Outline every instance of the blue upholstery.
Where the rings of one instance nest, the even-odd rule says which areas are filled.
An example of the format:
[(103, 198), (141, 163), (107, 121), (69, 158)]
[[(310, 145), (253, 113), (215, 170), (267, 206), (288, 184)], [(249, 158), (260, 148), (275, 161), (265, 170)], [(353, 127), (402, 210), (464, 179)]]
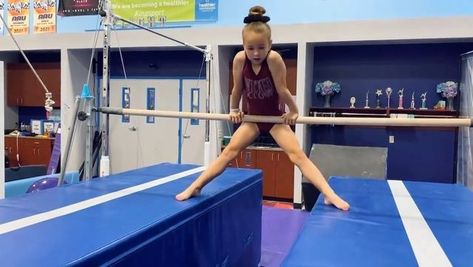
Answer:
[[(59, 174), (55, 174), (51, 175), (46, 175), (38, 176), (11, 181), (5, 183), (5, 197), (7, 198), (11, 197), (18, 196), (25, 194), (28, 189), (32, 184), (41, 179), (49, 177), (59, 177)], [(69, 172), (71, 173), (66, 173), (65, 178), (65, 182), (69, 184), (74, 183), (79, 183), (79, 172)]]

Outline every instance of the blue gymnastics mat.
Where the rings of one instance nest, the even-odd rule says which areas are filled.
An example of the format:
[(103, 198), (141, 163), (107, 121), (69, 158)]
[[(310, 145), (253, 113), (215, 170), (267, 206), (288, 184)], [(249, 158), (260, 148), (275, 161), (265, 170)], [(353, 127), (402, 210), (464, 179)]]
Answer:
[(424, 266), (473, 266), (473, 193), (462, 185), (419, 182), (332, 178), (330, 184), (338, 194), (351, 203), (351, 209), (348, 213), (323, 204), (323, 198), (319, 197), (316, 204), (282, 266), (361, 266), (368, 267), (391, 266), (395, 267)]
[(202, 167), (193, 165), (159, 164), (77, 184), (67, 185), (0, 201), (0, 257), (2, 266), (63, 266), (67, 265), (90, 266), (106, 265), (127, 266), (257, 266), (261, 258), (262, 178), (261, 170), (237, 169), (229, 168), (221, 175), (205, 187), (200, 196), (181, 202), (175, 200), (175, 195), (189, 185), (203, 171)]

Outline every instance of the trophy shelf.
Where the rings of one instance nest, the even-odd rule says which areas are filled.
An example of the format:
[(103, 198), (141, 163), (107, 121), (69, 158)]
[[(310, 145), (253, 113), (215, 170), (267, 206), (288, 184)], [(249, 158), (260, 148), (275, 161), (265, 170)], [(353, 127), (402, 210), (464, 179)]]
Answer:
[(456, 118), (460, 115), (458, 111), (443, 110), (425, 109), (397, 109), (375, 108), (352, 108), (330, 107), (311, 107), (309, 110), (309, 116), (324, 116), (347, 117), (389, 117), (393, 114), (406, 114), (414, 117), (425, 118)]

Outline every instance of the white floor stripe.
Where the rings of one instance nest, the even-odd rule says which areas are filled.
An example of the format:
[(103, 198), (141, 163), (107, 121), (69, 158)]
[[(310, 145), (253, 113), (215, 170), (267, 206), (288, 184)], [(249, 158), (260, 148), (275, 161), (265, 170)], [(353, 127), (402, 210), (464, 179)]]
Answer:
[(401, 218), (409, 240), (411, 244), (414, 254), (420, 267), (427, 266), (434, 266), (441, 267), (452, 266), (452, 265), (421, 213), (402, 181), (389, 180), (388, 182)]
[(0, 234), (4, 234), (13, 231), (42, 222), (82, 210), (116, 199), (141, 191), (172, 181), (203, 171), (205, 167), (200, 167), (175, 174), (138, 185), (97, 197), (86, 200), (46, 212), (19, 219), (6, 223), (0, 224)]

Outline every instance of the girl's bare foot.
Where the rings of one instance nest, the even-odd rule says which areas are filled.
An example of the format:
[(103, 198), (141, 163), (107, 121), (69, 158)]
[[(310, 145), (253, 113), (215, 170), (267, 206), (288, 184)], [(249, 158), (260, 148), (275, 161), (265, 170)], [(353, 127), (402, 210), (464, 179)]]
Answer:
[(334, 193), (329, 195), (324, 195), (324, 203), (327, 205), (333, 205), (339, 209), (344, 211), (348, 211), (350, 207), (350, 205), (336, 194)]
[(199, 188), (195, 188), (189, 187), (182, 192), (176, 195), (176, 200), (180, 201), (184, 201), (192, 197), (196, 196), (200, 194), (200, 190)]

